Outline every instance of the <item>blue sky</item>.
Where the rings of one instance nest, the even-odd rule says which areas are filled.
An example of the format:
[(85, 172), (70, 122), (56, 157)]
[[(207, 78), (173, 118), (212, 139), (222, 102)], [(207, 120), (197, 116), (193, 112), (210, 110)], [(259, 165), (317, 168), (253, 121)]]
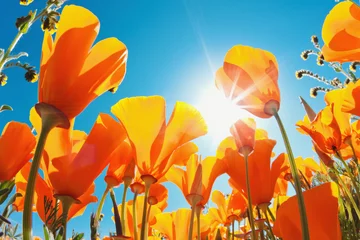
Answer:
[[(178, 100), (201, 106), (201, 110), (210, 116), (217, 116), (215, 107), (211, 106), (213, 102), (205, 89), (214, 88), (214, 72), (221, 66), (225, 54), (233, 45), (242, 44), (265, 49), (274, 53), (278, 60), (280, 71), (279, 83), (282, 101), (280, 113), (282, 117), (296, 156), (314, 156), (309, 138), (296, 132), (295, 123), (305, 115), (297, 96), (303, 96), (317, 112), (323, 107), (322, 93), (316, 100), (309, 97), (309, 89), (318, 84), (311, 79), (296, 80), (294, 74), (296, 70), (304, 68), (313, 70), (331, 79), (337, 75), (327, 67), (318, 67), (313, 59), (305, 62), (299, 57), (302, 51), (312, 47), (310, 37), (315, 34), (320, 37), (323, 19), (335, 4), (334, 0), (272, 1), (260, 0), (256, 1), (236, 0), (219, 1), (209, 0), (173, 0), (141, 1), (119, 0), (95, 1), (78, 0), (74, 1), (69, 0), (68, 4), (82, 5), (97, 15), (101, 23), (100, 33), (97, 40), (113, 36), (118, 38), (127, 45), (129, 53), (127, 75), (116, 94), (106, 93), (91, 104), (76, 120), (75, 128), (89, 132), (99, 112), (110, 112), (110, 107), (122, 98), (134, 96), (161, 95), (165, 97), (168, 105), (168, 114), (170, 114), (174, 104)], [(9, 78), (6, 86), (0, 88), (0, 104), (9, 104), (14, 108), (14, 112), (2, 112), (0, 118), (0, 129), (9, 121), (14, 120), (28, 123), (29, 110), (37, 101), (37, 84), (26, 83), (21, 69), (10, 69), (6, 72)], [(26, 14), (31, 9), (41, 9), (46, 2), (42, 0), (36, 0), (28, 7), (19, 6), (18, 1), (6, 1), (2, 3), (0, 48), (7, 47), (16, 33), (15, 19)], [(26, 50), (30, 57), (21, 59), (39, 68), (39, 63), (43, 33), (36, 23), (15, 48), (15, 53)], [(210, 134), (197, 140), (202, 156), (214, 155), (221, 138), (220, 133), (224, 136), (228, 134), (226, 125), (220, 132), (213, 128), (222, 123), (211, 120), (210, 131), (218, 134)], [(68, 230), (74, 229), (79, 232), (89, 233), (89, 217), (91, 212), (96, 210), (97, 204), (90, 204), (83, 216), (70, 221)], [(268, 130), (270, 137), (277, 140), (276, 153), (284, 151), (283, 143), (274, 119), (264, 120), (256, 120), (259, 126)], [(174, 185), (167, 183), (170, 192), (168, 212), (181, 207), (188, 207), (181, 193)], [(115, 231), (111, 218), (111, 206), (109, 198), (104, 207), (105, 218), (101, 226), (101, 233), (107, 235), (109, 231)], [(96, 181), (96, 195), (100, 198), (105, 186), (102, 174)], [(214, 187), (228, 192), (227, 177), (223, 176), (216, 183)], [(34, 213), (35, 234), (42, 236), (41, 227), (42, 223)], [(15, 214), (11, 217), (15, 221), (21, 222), (21, 214)], [(121, 200), (121, 187), (115, 190)]]

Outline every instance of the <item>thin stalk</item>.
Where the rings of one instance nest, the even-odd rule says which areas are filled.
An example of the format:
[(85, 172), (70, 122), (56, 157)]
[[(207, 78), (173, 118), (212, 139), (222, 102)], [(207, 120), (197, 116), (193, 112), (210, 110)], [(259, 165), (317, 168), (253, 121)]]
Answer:
[(275, 218), (269, 207), (267, 207), (267, 211), (269, 214), (273, 222), (275, 221)]
[[(12, 42), (10, 44), (8, 48), (2, 57), (0, 61), (0, 72), (2, 71), (7, 59), (21, 38), (24, 34), (23, 32), (19, 30), (16, 35)], [(53, 4), (49, 4), (32, 20), (30, 20), (29, 25), (29, 29), (32, 24), (43, 16)]]
[(196, 203), (197, 205), (196, 201), (193, 200), (192, 202), (191, 209), (190, 223), (188, 235), (188, 240), (192, 240), (193, 238), (192, 239), (193, 233), (193, 229), (194, 221), (195, 213)]
[(63, 210), (62, 216), (62, 220), (63, 232), (62, 239), (65, 240), (66, 240), (67, 228), (67, 224), (68, 214), (70, 209), (72, 205), (75, 201), (72, 197), (66, 196), (59, 196), (60, 202), (61, 200), (62, 208), (62, 212)]
[(200, 220), (201, 210), (202, 210), (201, 206), (198, 206), (197, 204), (195, 212), (196, 213), (197, 223), (197, 239), (200, 239), (201, 237), (201, 227), (200, 229), (201, 224)]
[(123, 223), (122, 226), (122, 230), (124, 235), (126, 236), (125, 221), (126, 223), (125, 216), (125, 210), (126, 200), (127, 190), (129, 186), (129, 184), (125, 183), (124, 184), (124, 190), (122, 198), (121, 213), (121, 219)]
[(134, 236), (134, 240), (138, 240), (137, 227), (137, 219), (136, 215), (137, 217), (136, 208), (136, 202), (138, 193), (136, 192), (134, 193), (133, 202), (132, 210), (133, 214), (133, 228)]
[(235, 219), (232, 223), (232, 240), (236, 239), (235, 238)]
[(230, 235), (231, 235), (230, 231), (230, 227), (228, 226), (227, 225), (227, 230), (226, 239), (229, 240), (230, 240)]
[(101, 213), (101, 212), (103, 208), (104, 202), (105, 204), (105, 200), (107, 196), (107, 195), (111, 188), (110, 188), (108, 184), (102, 196), (97, 209), (95, 217), (95, 223), (97, 228), (98, 226), (99, 221)]
[[(263, 230), (265, 229), (260, 229), (260, 239), (263, 240), (264, 240), (264, 231)], [(261, 222), (261, 214), (260, 209), (261, 208), (257, 207), (258, 218)]]
[(148, 198), (150, 187), (152, 183), (153, 182), (145, 181), (148, 179), (144, 178), (145, 188), (145, 192), (143, 208), (142, 220), (141, 229), (141, 235), (140, 239), (143, 240), (147, 240), (148, 233), (147, 232), (147, 224), (148, 226), (147, 217), (147, 212)]
[(333, 168), (335, 175), (336, 173), (337, 178), (339, 181), (342, 188), (345, 192), (349, 199), (359, 219), (360, 219), (360, 211), (351, 193), (344, 182), (340, 176), (340, 174), (336, 168), (335, 167)]
[(346, 207), (349, 217), (349, 219), (351, 223), (354, 236), (357, 237), (357, 232), (355, 222), (353, 216), (351, 207), (349, 203), (350, 202), (345, 201)]
[(147, 222), (149, 222), (149, 218), (151, 210), (152, 205), (150, 203), (148, 208), (147, 215)]
[(271, 239), (274, 240), (275, 240), (275, 237), (272, 230), (271, 224), (269, 220), (268, 213), (268, 206), (267, 208), (263, 208), (261, 209), (265, 216), (266, 221), (268, 226), (268, 230), (270, 230), (268, 232)]
[(337, 151), (336, 150), (336, 154), (342, 163), (345, 167), (345, 169), (349, 175), (350, 178), (353, 184), (357, 195), (360, 200), (360, 191), (358, 187), (358, 182), (357, 184), (356, 180), (353, 175), (350, 168), (349, 167), (342, 157), (341, 154)]
[(292, 176), (294, 180), (295, 189), (298, 201), (300, 216), (302, 232), (302, 239), (305, 240), (310, 240), (307, 217), (306, 215), (306, 211), (305, 204), (301, 187), (301, 183), (299, 178), (298, 171), (295, 161), (293, 153), (291, 147), (285, 128), (277, 111), (275, 110), (274, 109), (273, 113), (276, 120), (278, 124), (280, 131), (282, 135), (287, 152), (291, 170)]
[(257, 236), (255, 230), (254, 220), (253, 211), (251, 194), (250, 183), (248, 165), (248, 154), (244, 154), (245, 163), (246, 179), (246, 187), (248, 199), (248, 212), (249, 222), (251, 229), (252, 240), (253, 239), (257, 240)]
[(27, 184), (26, 188), (24, 204), (23, 217), (23, 240), (32, 240), (32, 216), (33, 202), (35, 190), (35, 184), (42, 155), (48, 135), (53, 128), (57, 127), (66, 128), (70, 128), (70, 123), (66, 116), (59, 110), (52, 106), (48, 104), (44, 103), (39, 103), (34, 106), (38, 113), (42, 116), (42, 126), (32, 162)]
[(31, 166), (30, 172), (29, 174), (24, 203), (23, 220), (23, 240), (32, 240), (32, 215), (33, 201), (35, 189), (35, 183), (38, 171), (43, 150), (44, 149), (47, 137), (51, 129), (44, 124), (43, 123), (43, 127), (39, 137), (35, 152)]
[(299, 171), (301, 175), (304, 180), (305, 183), (308, 188), (307, 190), (311, 189), (311, 185), (307, 180), (302, 172), (303, 171)]
[(349, 144), (351, 148), (353, 153), (353, 157), (356, 163), (359, 164), (358, 158), (357, 158), (354, 146), (353, 145), (350, 140), (350, 144)]
[(116, 229), (116, 236), (119, 237), (123, 237), (122, 226), (122, 225), (121, 221), (120, 216), (117, 205), (115, 194), (112, 188), (110, 190), (110, 196), (112, 201), (114, 212), (114, 217)]

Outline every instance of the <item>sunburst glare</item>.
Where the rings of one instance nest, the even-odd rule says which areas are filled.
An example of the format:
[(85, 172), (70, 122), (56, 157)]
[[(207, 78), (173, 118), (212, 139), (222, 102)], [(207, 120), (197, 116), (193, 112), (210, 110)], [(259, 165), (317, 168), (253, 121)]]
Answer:
[(229, 99), (225, 97), (225, 95), (214, 86), (210, 86), (204, 89), (200, 94), (195, 104), (196, 108), (200, 111), (206, 122), (208, 126), (208, 135), (211, 136), (213, 144), (218, 144), (221, 140), (230, 135), (230, 129), (231, 125), (241, 118), (249, 117), (251, 115), (249, 113), (242, 109)]

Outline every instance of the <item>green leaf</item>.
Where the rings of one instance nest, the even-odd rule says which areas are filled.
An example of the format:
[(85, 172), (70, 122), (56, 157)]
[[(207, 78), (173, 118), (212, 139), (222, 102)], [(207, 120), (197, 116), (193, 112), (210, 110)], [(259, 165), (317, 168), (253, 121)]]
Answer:
[(43, 225), (44, 239), (45, 240), (54, 240), (54, 238), (52, 234), (46, 226), (47, 225)]
[(340, 67), (334, 67), (336, 66), (333, 67), (336, 72), (341, 72), (342, 70), (342, 68)]
[(3, 188), (5, 189), (0, 189), (0, 196), (8, 193), (10, 190), (9, 188)]
[(0, 196), (0, 205), (6, 201), (4, 200), (6, 200), (13, 189), (15, 185), (15, 181), (13, 180), (9, 181), (8, 181), (1, 183), (0, 188), (1, 189), (7, 189), (9, 190), (5, 193), (1, 195)]
[(37, 13), (36, 9), (33, 13), (32, 10), (29, 14), (30, 18), (25, 23), (21, 25), (19, 29), (21, 33), (26, 34), (30, 27), (32, 23), (36, 16), (36, 11)]
[(73, 236), (72, 240), (79, 240), (83, 239), (84, 235), (84, 233), (78, 233), (80, 234), (76, 233), (74, 237)]
[(357, 78), (355, 74), (353, 72), (349, 71), (349, 75), (350, 74), (352, 79), (349, 80), (354, 80), (352, 81), (356, 82)]
[(7, 105), (3, 104), (5, 105), (1, 105), (0, 108), (0, 112), (7, 110), (13, 111), (13, 108), (11, 106)]

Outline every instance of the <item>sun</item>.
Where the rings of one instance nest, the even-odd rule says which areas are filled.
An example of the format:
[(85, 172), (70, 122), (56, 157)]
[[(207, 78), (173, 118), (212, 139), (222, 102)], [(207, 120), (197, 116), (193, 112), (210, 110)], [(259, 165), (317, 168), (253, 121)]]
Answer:
[(230, 135), (230, 129), (231, 125), (241, 118), (245, 118), (250, 116), (250, 114), (244, 110), (243, 110), (229, 99), (226, 98), (225, 95), (214, 86), (210, 86), (202, 91), (198, 96), (195, 106), (200, 112), (205, 120), (208, 126), (208, 136), (211, 136), (214, 144), (218, 144), (221, 140)]

